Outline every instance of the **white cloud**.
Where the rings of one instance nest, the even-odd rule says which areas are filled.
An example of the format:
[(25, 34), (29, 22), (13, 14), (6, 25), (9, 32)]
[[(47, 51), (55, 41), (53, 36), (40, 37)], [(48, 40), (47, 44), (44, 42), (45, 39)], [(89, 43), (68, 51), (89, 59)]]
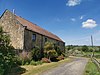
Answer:
[(95, 21), (92, 19), (88, 19), (87, 21), (82, 23), (82, 27), (85, 28), (93, 28), (97, 26), (96, 21)]
[(80, 4), (81, 2), (81, 0), (67, 0), (69, 1), (65, 4), (68, 6), (75, 6)]
[(80, 20), (81, 20), (85, 17), (84, 16), (85, 15), (80, 16)]
[(75, 18), (71, 18), (71, 21), (75, 22), (77, 20)]

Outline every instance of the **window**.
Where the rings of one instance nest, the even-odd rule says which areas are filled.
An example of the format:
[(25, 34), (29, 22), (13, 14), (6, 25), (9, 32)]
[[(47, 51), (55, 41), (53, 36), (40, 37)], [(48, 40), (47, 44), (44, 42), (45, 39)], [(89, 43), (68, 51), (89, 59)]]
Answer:
[(19, 24), (18, 20), (16, 23), (17, 24)]
[(45, 38), (45, 42), (47, 42), (47, 38)]
[(60, 42), (58, 42), (58, 45), (60, 45)]
[(36, 34), (33, 34), (32, 37), (32, 41), (35, 41), (36, 39)]

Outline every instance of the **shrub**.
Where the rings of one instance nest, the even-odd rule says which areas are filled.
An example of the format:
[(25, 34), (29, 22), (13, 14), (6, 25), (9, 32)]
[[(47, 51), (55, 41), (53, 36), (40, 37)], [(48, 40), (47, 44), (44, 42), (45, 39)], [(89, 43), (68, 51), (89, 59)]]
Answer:
[(32, 60), (30, 63), (30, 65), (35, 65), (36, 67), (37, 64), (38, 63)]
[(30, 65), (38, 66), (36, 65), (42, 65), (44, 63), (41, 61), (37, 61), (37, 62), (32, 60), (30, 63)]
[(89, 49), (88, 46), (84, 45), (83, 47), (82, 45), (82, 51), (87, 52), (88, 52)]
[(26, 62), (25, 65), (29, 65), (29, 62)]
[(5, 70), (3, 67), (3, 63), (1, 66), (0, 64), (0, 75), (3, 75)]
[(22, 65), (24, 65), (30, 63), (30, 62), (32, 59), (32, 53), (30, 52), (23, 51), (21, 54), (20, 52), (18, 57), (17, 55), (17, 64)]
[(54, 48), (54, 44), (51, 42), (46, 42), (44, 46), (44, 56), (50, 60), (50, 58), (55, 57), (59, 56), (58, 55), (55, 49)]
[(64, 60), (64, 56), (62, 55), (60, 56), (58, 56), (57, 60)]
[(41, 61), (37, 61), (37, 65), (42, 65), (44, 63)]
[(2, 28), (0, 26), (0, 75), (2, 75), (6, 73), (10, 72), (11, 68), (15, 65), (13, 64), (16, 64), (15, 60), (15, 56), (14, 49), (10, 44), (10, 40), (9, 35), (8, 35), (5, 33), (4, 33)]
[(62, 53), (63, 53), (59, 46), (55, 45), (54, 48), (56, 51), (59, 57)]
[(39, 47), (37, 46), (35, 46), (32, 50), (32, 59), (36, 61), (40, 60), (41, 58), (41, 51)]
[(41, 62), (42, 61), (44, 63), (50, 63), (51, 61), (47, 58), (42, 58)]

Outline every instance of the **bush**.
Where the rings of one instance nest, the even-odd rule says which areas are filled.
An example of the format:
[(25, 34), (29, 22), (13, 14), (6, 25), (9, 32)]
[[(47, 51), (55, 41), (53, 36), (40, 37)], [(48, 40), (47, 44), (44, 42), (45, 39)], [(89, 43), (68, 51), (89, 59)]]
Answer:
[(1, 66), (0, 64), (0, 75), (3, 75), (5, 70), (3, 67), (3, 63)]
[(41, 65), (44, 63), (42, 61), (38, 61), (36, 62), (32, 60), (30, 63), (30, 65), (35, 65), (33, 66)]
[(30, 63), (30, 65), (35, 65), (36, 67), (37, 64), (38, 63), (32, 60)]
[(32, 59), (36, 61), (40, 60), (41, 58), (41, 51), (39, 47), (37, 46), (35, 46), (32, 50)]
[(58, 55), (58, 56), (62, 54), (62, 51), (59, 46), (55, 45), (54, 47)]
[(29, 65), (29, 62), (26, 62), (25, 65)]
[(44, 46), (44, 56), (50, 60), (50, 58), (57, 57), (58, 55), (58, 54), (54, 48), (54, 44), (51, 42), (46, 42)]
[(84, 45), (82, 48), (82, 51), (86, 52), (90, 51), (89, 50), (88, 46)]
[(14, 49), (10, 44), (10, 40), (9, 35), (8, 35), (5, 33), (4, 33), (2, 28), (0, 26), (0, 75), (6, 74), (6, 73), (10, 72), (11, 68), (16, 64), (15, 60), (15, 56)]
[(37, 61), (37, 65), (42, 65), (44, 63), (41, 61)]
[(18, 57), (17, 55), (17, 64), (22, 65), (29, 64), (32, 59), (32, 53), (30, 52), (25, 52), (24, 50), (21, 54), (20, 52)]
[(64, 60), (64, 56), (62, 55), (60, 56), (58, 56), (57, 60)]
[(50, 63), (51, 61), (47, 58), (42, 58), (41, 62), (42, 61), (44, 63)]

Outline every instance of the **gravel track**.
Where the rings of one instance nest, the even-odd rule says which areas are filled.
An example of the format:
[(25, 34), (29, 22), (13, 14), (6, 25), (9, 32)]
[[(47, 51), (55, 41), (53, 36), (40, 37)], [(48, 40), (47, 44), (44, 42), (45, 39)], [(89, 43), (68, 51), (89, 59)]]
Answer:
[(69, 63), (65, 63), (53, 69), (47, 71), (39, 75), (82, 75), (84, 71), (86, 65), (88, 61), (88, 59), (87, 58), (83, 58), (75, 57), (73, 61)]

